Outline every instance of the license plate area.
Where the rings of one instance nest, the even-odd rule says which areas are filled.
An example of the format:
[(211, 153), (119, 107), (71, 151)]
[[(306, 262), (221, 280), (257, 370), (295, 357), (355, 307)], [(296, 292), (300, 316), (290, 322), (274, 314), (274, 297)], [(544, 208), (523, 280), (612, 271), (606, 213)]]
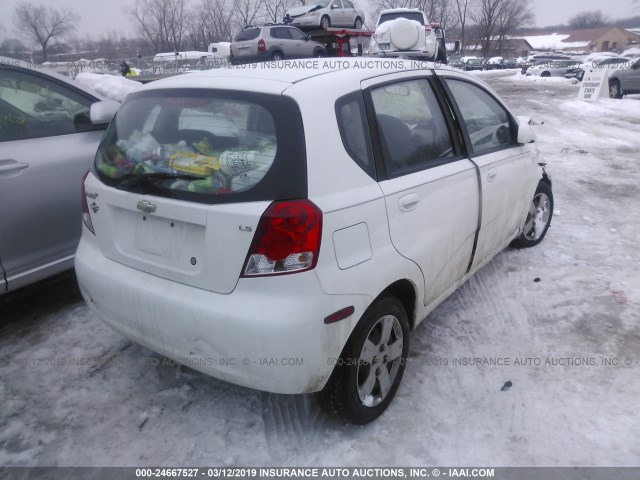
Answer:
[(390, 50), (390, 43), (382, 43), (380, 44), (379, 45), (379, 49), (382, 51), (386, 51)]
[(174, 260), (178, 258), (180, 253), (180, 240), (184, 235), (185, 226), (182, 222), (156, 217), (149, 215), (140, 215), (136, 222), (134, 239), (134, 243), (136, 250), (166, 259), (170, 259)]

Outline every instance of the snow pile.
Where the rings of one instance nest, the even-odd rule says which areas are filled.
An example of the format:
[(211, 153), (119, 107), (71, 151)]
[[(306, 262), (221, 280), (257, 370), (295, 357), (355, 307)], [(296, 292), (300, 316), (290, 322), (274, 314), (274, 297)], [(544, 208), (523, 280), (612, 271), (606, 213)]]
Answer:
[(122, 102), (128, 94), (142, 85), (141, 83), (119, 76), (90, 73), (79, 73), (74, 80), (111, 99)]
[(509, 77), (509, 80), (512, 80), (516, 82), (531, 83), (545, 83), (568, 84), (573, 84), (572, 79), (568, 79), (563, 77), (544, 77), (533, 75), (528, 76), (526, 75), (522, 75), (519, 71), (517, 73)]

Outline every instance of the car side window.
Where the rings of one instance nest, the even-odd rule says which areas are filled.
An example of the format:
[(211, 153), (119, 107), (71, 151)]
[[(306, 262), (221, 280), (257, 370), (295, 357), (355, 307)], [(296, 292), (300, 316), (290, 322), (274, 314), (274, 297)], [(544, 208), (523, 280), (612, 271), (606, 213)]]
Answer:
[(15, 70), (1, 69), (0, 74), (0, 142), (71, 134), (96, 129), (90, 120), (90, 108), (92, 101), (73, 91), (47, 79)]
[(483, 89), (468, 82), (449, 78), (447, 82), (460, 111), (469, 136), (474, 154), (482, 153), (488, 151), (517, 145), (517, 138), (515, 127), (509, 115), (502, 105)]
[(455, 156), (450, 135), (443, 115), (435, 95), (427, 80), (421, 79), (390, 84), (373, 89), (371, 93), (385, 164), (390, 175), (396, 176), (432, 166)]
[(291, 39), (290, 32), (291, 29), (284, 27), (276, 27), (271, 30), (271, 36), (272, 38), (283, 39)]
[(291, 28), (287, 29), (289, 30), (290, 35), (293, 40), (302, 40), (306, 39), (306, 35), (302, 32), (299, 30)]
[(336, 114), (341, 138), (346, 151), (355, 162), (370, 176), (375, 179), (375, 169), (372, 152), (371, 142), (362, 94), (360, 91), (341, 98), (336, 102)]

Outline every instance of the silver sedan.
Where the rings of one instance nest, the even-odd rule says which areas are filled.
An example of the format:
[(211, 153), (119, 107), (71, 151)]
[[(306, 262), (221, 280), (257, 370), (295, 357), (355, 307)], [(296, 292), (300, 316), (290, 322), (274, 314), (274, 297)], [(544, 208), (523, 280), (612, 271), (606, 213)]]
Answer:
[(300, 28), (321, 28), (326, 29), (330, 27), (341, 27), (361, 29), (365, 20), (364, 12), (356, 9), (353, 3), (349, 0), (320, 0), (316, 1), (308, 1), (305, 6), (289, 9), (285, 14), (285, 22), (290, 23)]
[(102, 135), (119, 104), (75, 83), (71, 79), (32, 64), (0, 56), (0, 295), (73, 267), (73, 260), (81, 232), (81, 183), (93, 160)]

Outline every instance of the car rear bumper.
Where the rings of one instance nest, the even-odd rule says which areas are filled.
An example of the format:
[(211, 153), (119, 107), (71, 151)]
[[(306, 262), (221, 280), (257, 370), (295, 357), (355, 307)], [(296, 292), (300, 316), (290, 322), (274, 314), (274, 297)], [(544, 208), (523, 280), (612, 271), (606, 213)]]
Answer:
[[(103, 256), (94, 237), (85, 231), (76, 255), (75, 267), (82, 294), (87, 304), (108, 325), (133, 341), (189, 367), (219, 379), (243, 386), (271, 392), (292, 394), (318, 391), (323, 388), (355, 324), (372, 300), (366, 295), (328, 295), (323, 292), (314, 272), (264, 278), (240, 279), (236, 288), (231, 294), (220, 294), (178, 283), (125, 266)], [(323, 321), (329, 314), (352, 305), (356, 311), (347, 319), (327, 326)]]

